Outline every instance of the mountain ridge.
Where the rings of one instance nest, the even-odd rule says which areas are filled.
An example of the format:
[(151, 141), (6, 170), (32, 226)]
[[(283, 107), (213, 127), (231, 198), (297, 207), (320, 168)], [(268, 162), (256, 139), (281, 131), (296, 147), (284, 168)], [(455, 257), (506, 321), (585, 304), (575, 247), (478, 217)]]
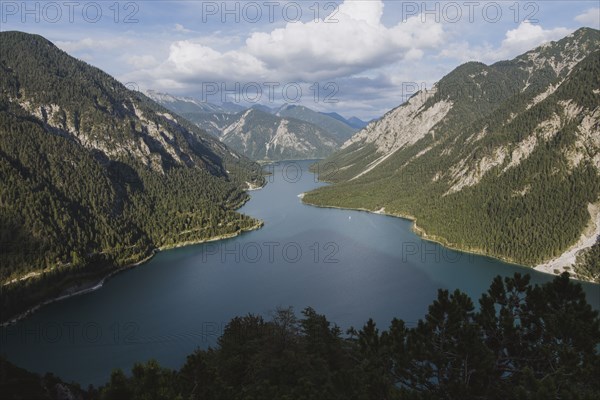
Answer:
[(233, 211), (248, 199), (245, 189), (262, 185), (264, 181), (258, 166), (186, 120), (180, 119), (139, 92), (132, 91), (101, 70), (70, 56), (41, 36), (11, 31), (0, 33), (0, 133), (0, 240), (1, 256), (0, 271), (2, 316), (3, 320), (33, 305), (89, 280), (94, 281), (116, 269), (143, 260), (160, 248), (237, 233), (260, 226), (261, 222)]
[(259, 161), (276, 161), (294, 159), (309, 159), (322, 158), (330, 154), (339, 147), (341, 141), (335, 136), (313, 124), (295, 118), (283, 117), (267, 113), (255, 108), (251, 108), (239, 114), (238, 113), (232, 123), (223, 129), (222, 138), (223, 142), (250, 158)]
[[(310, 159), (326, 157), (338, 148), (348, 134), (355, 131), (350, 126), (302, 106), (289, 105), (273, 108), (258, 104), (234, 113), (228, 112), (217, 105), (206, 103), (197, 104), (198, 100), (179, 97), (153, 91), (146, 91), (151, 97), (172, 111), (178, 113), (184, 118), (217, 137), (224, 143), (253, 160), (262, 161), (280, 161), (286, 159)], [(341, 137), (337, 133), (340, 129), (345, 132)]]
[[(336, 184), (306, 194), (303, 200), (310, 204), (381, 210), (398, 215), (410, 215), (419, 220), (419, 227), (453, 247), (474, 251), (528, 265), (534, 265), (557, 256), (576, 241), (590, 217), (587, 206), (598, 201), (599, 174), (598, 111), (600, 86), (598, 82), (600, 30), (581, 29), (559, 41), (546, 44), (511, 60), (487, 65), (474, 62), (463, 64), (444, 77), (431, 89), (417, 93), (405, 103), (390, 111), (345, 142), (341, 149), (323, 162), (337, 166), (320, 177)], [(556, 193), (556, 199), (550, 198), (550, 193)]]
[(317, 112), (307, 107), (301, 105), (285, 104), (275, 112), (276, 115), (281, 117), (294, 118), (315, 125), (328, 132), (332, 135), (343, 141), (351, 137), (356, 131), (355, 127), (350, 126), (345, 119), (343, 121), (323, 113)]

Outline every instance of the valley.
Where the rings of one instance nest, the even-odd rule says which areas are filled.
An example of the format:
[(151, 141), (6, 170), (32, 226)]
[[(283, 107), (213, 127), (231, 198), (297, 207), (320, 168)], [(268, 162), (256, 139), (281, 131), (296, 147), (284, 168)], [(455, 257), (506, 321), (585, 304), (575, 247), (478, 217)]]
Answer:
[[(263, 186), (264, 178), (252, 161), (232, 151), (215, 139), (184, 120), (180, 121), (144, 96), (129, 90), (105, 73), (71, 57), (40, 36), (16, 32), (0, 32), (3, 45), (0, 49), (0, 68), (3, 72), (0, 84), (0, 173), (2, 177), (0, 246), (2, 263), (0, 270), (2, 317), (4, 321), (49, 298), (59, 297), (74, 287), (90, 287), (114, 270), (146, 259), (158, 248), (234, 234), (261, 226), (259, 220), (234, 212), (250, 198), (245, 192), (248, 186)], [(50, 87), (63, 87), (60, 95), (51, 94)]]
[(336, 150), (360, 128), (366, 126), (366, 122), (354, 117), (348, 120), (338, 114), (319, 113), (304, 106), (288, 104), (278, 107), (271, 107), (254, 104), (248, 108), (217, 105), (191, 98), (178, 97), (150, 90), (145, 92), (149, 97), (170, 110), (179, 114), (206, 131), (219, 138), (224, 143), (247, 157), (260, 162), (278, 161), (296, 159), (312, 159), (326, 157)]
[(485, 3), (412, 3), (377, 0), (341, 0), (333, 2), (106, 2), (79, 4), (2, 2), (0, 32), (0, 398), (10, 400), (367, 400), (594, 399), (600, 388), (600, 310), (600, 10), (593, 2)]
[[(129, 371), (135, 363), (153, 358), (164, 367), (180, 368), (187, 355), (199, 347), (217, 346), (219, 337), (231, 318), (248, 314), (269, 315), (280, 303), (299, 311), (309, 306), (325, 314), (343, 330), (362, 326), (370, 317), (379, 326), (385, 327), (394, 318), (401, 318), (412, 327), (426, 313), (439, 288), (458, 288), (472, 298), (479, 298), (497, 275), (508, 278), (516, 274), (530, 274), (532, 284), (551, 283), (551, 275), (479, 255), (452, 250), (414, 235), (410, 220), (352, 210), (318, 208), (303, 204), (297, 195), (322, 187), (323, 183), (316, 182), (309, 168), (315, 160), (282, 162), (269, 169), (272, 178), (263, 189), (252, 192), (252, 198), (238, 211), (264, 221), (265, 227), (223, 241), (209, 242), (160, 252), (143, 265), (121, 272), (105, 282), (101, 289), (44, 306), (30, 316), (0, 330), (0, 336), (8, 358), (19, 366), (35, 372), (53, 371), (67, 382), (74, 381), (85, 387), (91, 382), (96, 386), (107, 382), (114, 367)], [(587, 300), (596, 310), (600, 308), (598, 285), (581, 282)], [(86, 325), (103, 334), (96, 340), (87, 340), (82, 331)], [(61, 334), (59, 341), (36, 340), (36, 336), (52, 335), (56, 326)], [(284, 180), (286, 170), (301, 169), (300, 180)], [(72, 321), (76, 323), (73, 338), (66, 333)], [(118, 340), (113, 336), (117, 327), (122, 330)], [(96, 360), (93, 364), (85, 364), (88, 359)]]
[[(417, 93), (406, 103), (391, 111), (378, 121), (372, 123), (344, 144), (342, 149), (323, 161), (334, 166), (320, 178), (335, 184), (309, 193), (302, 200), (308, 204), (377, 210), (383, 207), (389, 213), (418, 219), (421, 233), (454, 248), (485, 254), (521, 264), (534, 266), (559, 256), (575, 244), (592, 217), (587, 209), (598, 202), (600, 183), (600, 159), (598, 109), (600, 100), (598, 88), (600, 31), (583, 28), (563, 39), (530, 51), (514, 59), (487, 66), (480, 63), (468, 63), (460, 66), (437, 83), (432, 90)], [(597, 235), (586, 240), (587, 248), (597, 246)], [(580, 278), (598, 280), (600, 276), (597, 272)]]

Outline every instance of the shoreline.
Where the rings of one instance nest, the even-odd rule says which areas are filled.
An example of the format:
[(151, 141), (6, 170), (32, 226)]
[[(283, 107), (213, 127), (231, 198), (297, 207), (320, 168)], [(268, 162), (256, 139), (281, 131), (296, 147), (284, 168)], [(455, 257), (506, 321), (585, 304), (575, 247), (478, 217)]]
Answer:
[[(256, 231), (264, 226), (264, 222), (259, 219), (259, 222), (253, 226), (247, 229), (241, 229), (238, 231), (228, 234), (224, 234), (216, 236), (212, 238), (206, 239), (192, 240), (188, 241), (180, 242), (170, 245), (162, 246), (155, 249), (155, 253), (161, 252), (184, 247), (191, 246), (199, 244), (213, 242), (233, 238), (238, 236), (246, 232)], [(153, 254), (151, 257), (155, 256)]]
[[(10, 326), (31, 315), (46, 305), (73, 297), (93, 292), (102, 288), (106, 281), (116, 275), (127, 270), (135, 268), (150, 261), (157, 253), (184, 247), (234, 238), (246, 232), (251, 232), (260, 229), (264, 226), (264, 221), (259, 220), (254, 226), (246, 229), (241, 229), (233, 233), (218, 235), (211, 238), (180, 242), (171, 245), (161, 246), (153, 249), (149, 255), (140, 260), (130, 264), (116, 268), (100, 278), (100, 280), (92, 280), (86, 283), (65, 288), (61, 294), (43, 301), (29, 308), (25, 311), (13, 317), (10, 317), (9, 320), (0, 322), (0, 328)], [(248, 199), (236, 208), (237, 210), (246, 203)]]
[[(102, 288), (106, 281), (116, 275), (127, 270), (135, 268), (150, 261), (158, 252), (171, 250), (184, 247), (234, 238), (246, 232), (250, 232), (260, 229), (264, 226), (264, 221), (260, 220), (252, 227), (227, 234), (218, 235), (211, 238), (179, 242), (154, 248), (149, 255), (138, 261), (117, 268), (109, 272), (98, 280), (91, 280), (82, 284), (67, 287), (58, 296), (47, 299), (29, 308), (25, 311), (5, 321), (0, 322), (0, 328), (9, 326), (31, 315), (44, 306), (56, 302), (80, 295), (87, 294)], [(296, 195), (304, 205), (321, 208), (358, 211), (398, 218), (411, 221), (411, 231), (424, 240), (438, 244), (448, 249), (470, 254), (486, 257), (527, 269), (531, 269), (548, 275), (557, 276), (550, 268), (542, 268), (554, 261), (558, 260), (565, 254), (571, 251), (578, 243), (569, 248), (560, 256), (546, 263), (532, 266), (521, 264), (509, 259), (491, 255), (484, 252), (472, 249), (465, 249), (451, 243), (442, 238), (427, 233), (423, 228), (418, 226), (416, 216), (387, 212), (384, 207), (378, 210), (372, 210), (360, 207), (344, 207), (328, 205), (322, 205), (306, 202), (304, 198), (306, 193)], [(600, 208), (596, 208), (596, 215), (599, 219), (596, 229), (600, 233)], [(581, 280), (571, 271), (566, 271), (571, 273), (573, 279), (589, 283), (596, 283), (591, 281)], [(250, 200), (249, 197), (236, 206), (236, 210), (240, 208)], [(260, 187), (246, 189), (246, 191), (262, 190), (266, 184)], [(564, 268), (560, 268), (560, 272), (564, 272)]]
[(583, 250), (588, 249), (595, 244), (600, 236), (600, 202), (588, 204), (588, 211), (591, 217), (590, 222), (586, 226), (577, 241), (566, 249), (563, 253), (534, 267), (538, 271), (556, 275), (555, 270), (561, 273), (565, 271), (576, 276), (578, 276), (574, 267), (576, 263), (578, 253)]
[[(306, 193), (301, 193), (298, 196), (303, 204), (319, 208), (327, 208), (345, 210), (351, 210), (365, 212), (373, 214), (384, 215), (391, 217), (404, 219), (412, 222), (411, 229), (419, 238), (438, 244), (449, 249), (475, 255), (486, 257), (523, 268), (536, 271), (547, 275), (556, 276), (560, 275), (546, 269), (538, 268), (544, 264), (530, 266), (530, 265), (521, 264), (512, 260), (484, 253), (485, 252), (469, 249), (464, 249), (449, 243), (442, 238), (427, 234), (425, 230), (417, 225), (417, 221), (416, 217), (409, 215), (398, 214), (386, 212), (384, 207), (375, 211), (364, 208), (343, 207), (326, 205), (321, 205), (305, 202), (304, 199)], [(598, 284), (593, 281), (582, 279), (572, 270), (568, 270), (571, 280), (594, 284)], [(600, 222), (597, 228), (600, 234)], [(570, 247), (565, 253), (570, 252)], [(597, 216), (600, 218), (600, 211)], [(561, 273), (565, 271), (561, 269)]]
[[(518, 263), (510, 259), (484, 253), (484, 252), (471, 249), (465, 249), (450, 243), (445, 240), (434, 235), (430, 235), (422, 228), (417, 225), (417, 218), (413, 216), (386, 212), (384, 207), (378, 210), (372, 210), (364, 208), (344, 207), (314, 204), (304, 201), (305, 192), (298, 195), (304, 205), (320, 208), (329, 208), (333, 209), (358, 211), (387, 216), (407, 220), (412, 222), (411, 227), (411, 231), (417, 235), (421, 239), (438, 244), (451, 250), (459, 251), (465, 253), (486, 257), (523, 268), (532, 270), (549, 275), (559, 276), (551, 272), (536, 269), (537, 265), (533, 266)], [(578, 279), (571, 271), (571, 279), (588, 283), (594, 283), (596, 282)]]
[[(132, 269), (147, 262), (154, 257), (157, 252), (155, 248), (150, 255), (137, 262), (120, 267), (113, 270), (99, 280), (94, 282), (80, 285), (67, 287), (60, 295), (41, 302), (35, 305), (7, 321), (0, 323), (0, 328), (7, 327), (31, 315), (44, 306), (56, 302), (80, 295), (93, 292), (101, 288), (108, 279), (119, 273), (129, 269)], [(82, 287), (78, 290), (76, 289)]]

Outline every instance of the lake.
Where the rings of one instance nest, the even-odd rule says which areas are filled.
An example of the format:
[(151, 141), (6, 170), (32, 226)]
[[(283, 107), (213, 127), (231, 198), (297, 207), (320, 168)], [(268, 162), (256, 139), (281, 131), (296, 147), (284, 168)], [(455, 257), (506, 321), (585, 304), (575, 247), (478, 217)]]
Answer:
[[(298, 195), (321, 185), (308, 170), (311, 160), (273, 164), (267, 186), (261, 190), (251, 192), (252, 199), (239, 211), (265, 221), (264, 228), (230, 239), (161, 252), (144, 265), (121, 273), (108, 280), (99, 290), (45, 306), (29, 317), (1, 331), (1, 352), (17, 365), (40, 373), (50, 371), (67, 381), (98, 385), (107, 381), (113, 368), (121, 368), (128, 373), (134, 362), (155, 359), (165, 367), (178, 368), (195, 348), (212, 346), (231, 317), (253, 313), (268, 316), (277, 307), (293, 306), (298, 313), (308, 305), (344, 329), (361, 326), (372, 317), (382, 329), (395, 317), (402, 318), (411, 326), (424, 316), (439, 288), (464, 290), (476, 301), (496, 275), (510, 276), (516, 272), (532, 274), (532, 282), (541, 283), (551, 280), (551, 276), (489, 258), (451, 250), (419, 238), (411, 230), (411, 221), (358, 211), (320, 208), (303, 205)], [(600, 308), (600, 286), (584, 283), (587, 299), (596, 309)]]

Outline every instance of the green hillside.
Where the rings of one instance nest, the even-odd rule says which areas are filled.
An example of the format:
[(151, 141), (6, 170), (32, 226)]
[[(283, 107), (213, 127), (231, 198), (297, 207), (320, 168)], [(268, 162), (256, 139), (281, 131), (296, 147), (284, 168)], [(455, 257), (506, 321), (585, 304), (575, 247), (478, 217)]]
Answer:
[[(430, 237), (449, 245), (529, 265), (538, 263), (560, 254), (577, 240), (590, 219), (588, 204), (598, 202), (600, 195), (600, 110), (600, 31), (581, 29), (565, 39), (541, 47), (514, 59), (489, 66), (479, 63), (468, 63), (459, 67), (441, 80), (431, 92), (417, 94), (406, 104), (394, 110), (355, 136), (350, 145), (321, 163), (322, 179), (337, 183), (306, 194), (304, 201), (311, 204), (378, 210), (416, 218), (418, 226)], [(437, 121), (429, 130), (419, 130), (423, 117)]]
[(185, 121), (176, 121), (166, 110), (138, 92), (133, 92), (100, 70), (71, 57), (40, 36), (16, 32), (1, 32), (0, 37), (0, 157), (0, 269), (2, 321), (43, 299), (63, 293), (65, 289), (105, 275), (116, 267), (127, 265), (149, 256), (157, 248), (233, 234), (257, 226), (260, 222), (233, 211), (248, 198), (244, 191), (248, 184), (260, 185), (264, 181), (257, 168), (247, 159), (231, 151), (217, 140)]

